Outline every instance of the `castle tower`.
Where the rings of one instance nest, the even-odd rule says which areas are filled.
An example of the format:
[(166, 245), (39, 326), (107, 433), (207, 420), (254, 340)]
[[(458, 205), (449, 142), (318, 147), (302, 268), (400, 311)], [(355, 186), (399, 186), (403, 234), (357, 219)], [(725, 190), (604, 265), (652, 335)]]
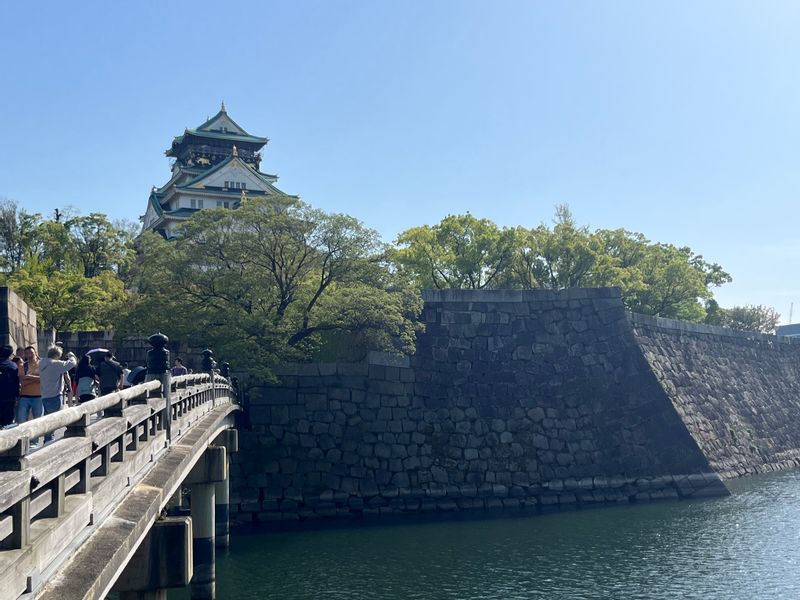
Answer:
[(228, 115), (223, 101), (218, 113), (196, 128), (185, 130), (183, 134), (174, 138), (170, 149), (164, 153), (172, 158), (172, 177), (163, 187), (152, 189), (145, 214), (140, 219), (143, 223), (143, 231), (156, 231), (168, 239), (175, 237), (175, 228), (179, 223), (188, 219), (198, 210), (210, 208), (237, 208), (245, 195), (253, 197), (276, 194), (286, 195), (272, 184), (279, 178), (260, 171), (261, 156), (260, 152), (269, 139), (250, 135)]

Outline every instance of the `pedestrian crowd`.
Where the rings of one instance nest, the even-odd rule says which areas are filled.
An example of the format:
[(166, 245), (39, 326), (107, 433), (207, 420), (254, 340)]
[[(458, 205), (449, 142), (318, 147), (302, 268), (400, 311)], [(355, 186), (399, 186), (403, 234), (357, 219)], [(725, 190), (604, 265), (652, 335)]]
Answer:
[[(126, 363), (119, 364), (110, 351), (95, 352), (82, 356), (80, 362), (72, 352), (65, 353), (59, 345), (51, 346), (41, 360), (34, 346), (14, 350), (10, 345), (0, 346), (0, 427), (10, 427), (60, 410), (67, 404), (83, 403), (102, 395), (115, 392), (131, 385), (127, 380), (131, 372)], [(44, 444), (52, 440), (52, 433), (45, 435)], [(38, 438), (30, 441), (32, 447), (38, 446)]]

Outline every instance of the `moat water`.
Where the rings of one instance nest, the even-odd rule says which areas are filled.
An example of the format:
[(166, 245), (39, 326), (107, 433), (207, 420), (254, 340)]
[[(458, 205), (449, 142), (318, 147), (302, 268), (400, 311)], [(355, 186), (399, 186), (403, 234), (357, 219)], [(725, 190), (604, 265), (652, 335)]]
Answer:
[[(734, 599), (800, 598), (800, 471), (733, 480), (731, 497), (691, 501), (670, 501), (518, 516), (463, 517), (434, 520), (371, 521), (364, 525), (235, 535), (231, 549), (217, 556), (217, 587), (220, 600), (257, 599), (474, 599), (478, 600), (543, 599), (671, 599), (675, 598)], [(185, 590), (170, 591), (169, 599), (189, 597)]]

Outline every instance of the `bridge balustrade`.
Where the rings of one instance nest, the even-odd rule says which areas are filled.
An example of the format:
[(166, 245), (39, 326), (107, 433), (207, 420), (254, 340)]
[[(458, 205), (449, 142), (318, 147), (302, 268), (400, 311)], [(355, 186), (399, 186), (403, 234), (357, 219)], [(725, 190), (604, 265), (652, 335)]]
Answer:
[[(163, 393), (161, 381), (151, 381), (50, 414), (0, 432), (0, 598), (14, 597), (37, 586), (37, 574), (45, 577), (48, 569), (52, 571), (81, 535), (88, 536), (87, 526), (104, 518), (150, 462), (170, 444), (169, 435), (174, 440), (186, 435), (195, 423), (219, 404), (235, 401), (235, 395), (228, 381), (218, 375), (199, 373), (172, 378), (168, 396)], [(30, 441), (50, 433), (57, 434), (54, 441), (38, 449), (32, 448)], [(26, 589), (17, 589), (22, 575)]]

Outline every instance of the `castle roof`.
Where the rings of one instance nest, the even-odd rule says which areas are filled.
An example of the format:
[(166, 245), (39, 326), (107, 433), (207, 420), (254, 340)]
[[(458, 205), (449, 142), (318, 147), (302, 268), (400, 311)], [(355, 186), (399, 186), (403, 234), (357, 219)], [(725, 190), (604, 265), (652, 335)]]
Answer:
[(230, 142), (244, 147), (250, 145), (256, 146), (255, 150), (267, 144), (269, 140), (265, 137), (252, 136), (230, 117), (227, 113), (223, 102), (219, 112), (199, 126), (192, 129), (186, 128), (183, 134), (174, 138), (170, 149), (164, 152), (168, 156), (174, 156), (175, 151), (186, 142), (203, 143), (204, 140)]

